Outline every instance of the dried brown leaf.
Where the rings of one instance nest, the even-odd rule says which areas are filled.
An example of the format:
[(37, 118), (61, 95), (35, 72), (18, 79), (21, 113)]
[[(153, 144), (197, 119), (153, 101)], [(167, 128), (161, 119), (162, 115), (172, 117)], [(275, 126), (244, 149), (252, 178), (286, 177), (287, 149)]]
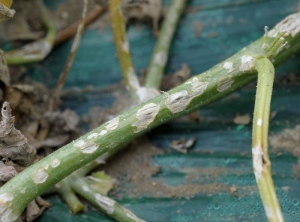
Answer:
[(0, 123), (0, 156), (6, 161), (10, 160), (18, 165), (23, 166), (28, 166), (34, 162), (35, 158), (36, 150), (29, 145), (26, 138), (19, 130), (15, 129), (14, 124), (15, 117), (11, 113), (11, 108), (8, 102), (4, 102), (2, 108), (2, 120)]
[(36, 199), (30, 202), (26, 209), (26, 220), (29, 222), (33, 221), (34, 220), (42, 214), (44, 210), (52, 206), (50, 204), (39, 196)]
[(0, 163), (0, 183), (6, 182), (8, 181), (16, 175), (18, 174), (18, 173), (14, 167), (12, 166), (6, 166), (1, 160)]
[(4, 53), (1, 49), (0, 51), (0, 80), (7, 85), (11, 84), (10, 83), (10, 77), (8, 68), (4, 55)]

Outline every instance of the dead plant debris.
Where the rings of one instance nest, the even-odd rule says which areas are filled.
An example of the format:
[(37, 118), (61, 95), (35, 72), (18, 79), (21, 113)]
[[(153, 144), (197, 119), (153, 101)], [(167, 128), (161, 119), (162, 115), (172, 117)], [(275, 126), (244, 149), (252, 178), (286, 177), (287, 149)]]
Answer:
[(141, 21), (147, 21), (149, 18), (152, 22), (152, 23), (154, 30), (154, 35), (158, 35), (159, 31), (158, 24), (159, 20), (162, 15), (162, 4), (161, 0), (145, 0), (141, 1), (137, 0), (123, 0), (122, 3), (122, 8), (124, 16), (126, 21), (133, 19), (135, 19)]
[(11, 111), (12, 111), (8, 102), (4, 102), (2, 108), (1, 115), (2, 113), (2, 120), (0, 123), (0, 156), (2, 157), (2, 161), (6, 162), (7, 161), (12, 161), (18, 165), (23, 166), (28, 166), (32, 164), (35, 159), (36, 150), (28, 144), (27, 138), (18, 130), (14, 126), (15, 117), (11, 115)]
[(40, 197), (37, 197), (37, 198), (30, 202), (26, 209), (26, 221), (29, 222), (33, 221), (42, 214), (44, 210), (51, 207), (51, 204), (50, 204), (46, 201)]
[(251, 122), (251, 118), (249, 114), (244, 114), (246, 115), (237, 115), (233, 120), (234, 124), (239, 125), (247, 125)]
[(195, 142), (197, 139), (198, 138), (195, 137), (191, 138), (187, 140), (184, 138), (178, 139), (180, 140), (175, 140), (171, 142), (170, 147), (182, 153), (186, 154), (188, 149), (193, 146)]
[(163, 78), (161, 88), (162, 91), (167, 91), (179, 85), (191, 77), (191, 71), (187, 64), (182, 64), (181, 68), (171, 75), (164, 75)]

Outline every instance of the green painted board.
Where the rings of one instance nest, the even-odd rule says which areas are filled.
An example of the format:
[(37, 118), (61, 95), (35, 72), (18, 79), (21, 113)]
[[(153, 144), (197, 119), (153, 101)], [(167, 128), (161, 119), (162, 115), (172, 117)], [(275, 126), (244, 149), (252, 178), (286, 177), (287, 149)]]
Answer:
[[(223, 183), (229, 186), (236, 185), (240, 187), (255, 186), (255, 179), (252, 171), (251, 150), (251, 126), (238, 126), (227, 122), (238, 114), (253, 113), (255, 90), (255, 83), (232, 96), (200, 110), (203, 120), (200, 124), (194, 123), (172, 122), (153, 130), (149, 135), (150, 141), (164, 150), (164, 154), (153, 157), (152, 163), (161, 167), (161, 172), (155, 176), (171, 186), (177, 186), (185, 182), (186, 175), (182, 171), (189, 168), (208, 168), (221, 167), (228, 170), (225, 173), (213, 178), (207, 178), (199, 172), (199, 180), (189, 182), (195, 184)], [(290, 13), (296, 12), (299, 0), (191, 0), (188, 7), (197, 7), (201, 6), (202, 10), (186, 13), (181, 20), (173, 42), (167, 67), (166, 73), (172, 73), (184, 63), (188, 64), (194, 75), (203, 72), (255, 40), (263, 34), (264, 25), (271, 27)], [(239, 190), (239, 197), (234, 196), (228, 191), (210, 195), (201, 192), (189, 199), (183, 198), (156, 198), (149, 196), (134, 198), (128, 197), (117, 201), (125, 206), (147, 221), (159, 222), (172, 221), (180, 222), (187, 221), (211, 221), (215, 222), (230, 221), (266, 221), (262, 205), (257, 190), (253, 189), (251, 194)], [(111, 29), (108, 27), (103, 31), (87, 29), (84, 34), (73, 66), (66, 82), (66, 88), (74, 86), (83, 87), (90, 85), (100, 88), (108, 86), (121, 80), (120, 70), (116, 56)], [(278, 156), (271, 154), (273, 172), (278, 194), (286, 221), (298, 221), (300, 217), (300, 182), (294, 178), (292, 169), (298, 160), (289, 154)], [(271, 110), (278, 112), (270, 124), (270, 133), (278, 133), (287, 127), (291, 128), (300, 122), (300, 91), (298, 86), (290, 87), (281, 84), (279, 80), (275, 85)], [(137, 26), (128, 25), (128, 38), (130, 42), (133, 60), (136, 70), (146, 68), (149, 62), (155, 41), (150, 27), (142, 24)], [(62, 68), (73, 41), (68, 42), (56, 48), (45, 61), (29, 66), (30, 70), (28, 75), (36, 80), (46, 82), (52, 88)], [(68, 209), (57, 196), (48, 199), (53, 205), (52, 210), (46, 211), (37, 221), (41, 222), (70, 221), (113, 221), (90, 206), (88, 212), (76, 216), (72, 215)], [(73, 108), (81, 115), (86, 114), (86, 107), (98, 106), (107, 107), (112, 105), (114, 98), (110, 93), (88, 93), (65, 101), (64, 106)], [(197, 141), (193, 148), (186, 155), (178, 153), (170, 149), (170, 141), (180, 138), (197, 137)], [(299, 74), (299, 53), (276, 70), (277, 78), (291, 74)], [(194, 35), (194, 22), (200, 22), (205, 25), (199, 38)], [(44, 2), (50, 7), (55, 8), (62, 1), (52, 1), (48, 0)], [(242, 175), (233, 173), (236, 168), (243, 170)], [(126, 180), (122, 186), (127, 187)], [(163, 2), (168, 5), (170, 0)], [(289, 187), (288, 191), (282, 188)]]

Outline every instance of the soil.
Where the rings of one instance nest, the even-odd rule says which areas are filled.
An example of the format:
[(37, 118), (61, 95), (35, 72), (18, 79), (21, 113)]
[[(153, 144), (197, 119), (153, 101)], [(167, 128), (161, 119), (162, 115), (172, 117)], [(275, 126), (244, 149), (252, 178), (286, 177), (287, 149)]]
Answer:
[[(223, 191), (229, 191), (229, 187), (227, 185), (219, 183), (205, 184), (198, 183), (194, 184), (190, 182), (196, 179), (200, 172), (208, 177), (217, 177), (227, 170), (221, 168), (209, 169), (195, 169), (192, 171), (186, 171), (187, 176), (182, 185), (176, 186), (170, 186), (160, 179), (154, 177), (160, 173), (160, 167), (152, 165), (154, 155), (162, 155), (164, 152), (150, 143), (146, 137), (141, 137), (135, 141), (126, 149), (117, 154), (114, 158), (108, 161), (101, 169), (106, 173), (119, 181), (119, 186), (116, 187), (111, 194), (114, 197), (120, 198), (127, 197), (133, 197), (140, 198), (141, 196), (162, 197), (179, 197), (190, 198), (199, 193), (217, 193)], [(124, 179), (126, 182), (126, 187), (122, 186)]]
[(277, 154), (280, 155), (282, 154), (282, 150), (284, 152), (290, 153), (294, 156), (298, 158), (298, 163), (293, 166), (293, 170), (294, 176), (297, 180), (300, 178), (300, 173), (299, 175), (300, 169), (300, 125), (295, 125), (297, 126), (293, 129), (284, 129), (282, 133), (270, 137), (270, 143)]

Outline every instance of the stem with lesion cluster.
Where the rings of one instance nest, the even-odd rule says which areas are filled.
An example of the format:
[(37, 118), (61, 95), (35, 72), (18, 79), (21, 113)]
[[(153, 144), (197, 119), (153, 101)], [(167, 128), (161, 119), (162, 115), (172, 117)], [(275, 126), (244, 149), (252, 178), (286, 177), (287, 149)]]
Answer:
[(283, 218), (281, 210), (276, 194), (272, 178), (271, 171), (271, 162), (269, 158), (268, 151), (268, 130), (269, 126), (270, 106), (272, 93), (272, 89), (274, 80), (274, 67), (268, 58), (263, 58), (256, 61), (256, 68), (258, 72), (258, 79), (254, 112), (253, 125), (252, 143), (253, 165), (255, 177), (266, 214), (268, 221), (277, 222), (283, 221)]

